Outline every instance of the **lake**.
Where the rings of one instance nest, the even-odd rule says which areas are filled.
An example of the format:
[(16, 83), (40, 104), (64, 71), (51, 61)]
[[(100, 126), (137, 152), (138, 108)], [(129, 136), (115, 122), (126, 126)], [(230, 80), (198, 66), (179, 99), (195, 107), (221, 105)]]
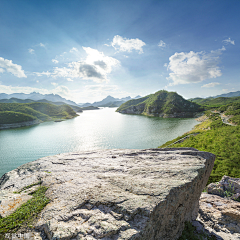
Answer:
[(115, 112), (116, 108), (102, 108), (99, 110), (93, 110), (81, 112), (79, 117), (61, 122), (47, 122), (37, 125), (29, 127), (3, 130), (0, 130), (0, 177), (5, 173), (18, 167), (23, 164), (45, 156), (54, 155), (59, 153), (98, 149), (138, 149), (155, 148), (170, 140), (175, 138), (192, 129), (198, 122), (192, 118), (184, 118), (179, 119), (173, 118), (165, 118), (149, 117), (137, 115), (128, 115)]

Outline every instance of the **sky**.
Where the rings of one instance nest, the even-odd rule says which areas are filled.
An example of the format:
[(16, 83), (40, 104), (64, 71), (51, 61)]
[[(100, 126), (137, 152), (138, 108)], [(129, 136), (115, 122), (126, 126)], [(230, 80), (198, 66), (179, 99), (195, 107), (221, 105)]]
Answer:
[(130, 96), (134, 97), (138, 95), (144, 96), (163, 89), (176, 92), (186, 98), (207, 97), (240, 90), (240, 12), (240, 0), (227, 1), (223, 0), (170, 0), (74, 0), (68, 1), (60, 0), (42, 1), (23, 0), (0, 0), (0, 93), (25, 93), (38, 92), (44, 94), (54, 93), (77, 103), (82, 103), (99, 101), (109, 95), (118, 98)]

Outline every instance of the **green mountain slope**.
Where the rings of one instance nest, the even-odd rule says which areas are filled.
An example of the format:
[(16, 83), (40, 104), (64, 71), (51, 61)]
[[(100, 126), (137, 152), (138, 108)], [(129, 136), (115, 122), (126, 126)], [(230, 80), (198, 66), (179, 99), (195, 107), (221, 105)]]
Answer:
[(47, 103), (42, 103), (34, 102), (32, 103), (0, 103), (0, 124), (15, 123), (29, 121), (38, 119), (44, 121), (57, 119), (61, 118), (62, 119), (67, 119), (75, 117), (77, 115), (71, 107), (67, 105), (61, 105), (59, 106)]
[[(8, 99), (0, 99), (0, 103), (33, 103), (37, 102), (48, 103), (55, 105), (67, 105), (65, 104), (67, 103), (61, 102), (52, 102), (45, 99), (37, 100), (37, 101), (29, 99), (21, 99), (15, 98), (12, 98)], [(69, 106), (76, 112), (82, 112), (82, 108), (78, 107), (79, 106), (71, 105), (67, 104)]]
[(205, 99), (201, 98), (197, 98), (191, 99), (191, 101), (201, 105), (208, 109), (211, 108), (215, 107), (215, 108), (220, 106), (232, 103), (240, 103), (240, 97), (220, 97), (216, 98), (207, 98)]
[(192, 117), (198, 112), (203, 111), (203, 108), (199, 105), (190, 101), (186, 100), (175, 92), (170, 92), (162, 90), (152, 94), (151, 94), (142, 98), (128, 101), (120, 106), (116, 111), (121, 113), (134, 114), (141, 114), (149, 116), (170, 117)]
[(22, 112), (5, 111), (0, 111), (0, 124), (7, 124), (18, 123), (30, 121), (37, 120), (37, 118), (28, 114), (20, 113)]

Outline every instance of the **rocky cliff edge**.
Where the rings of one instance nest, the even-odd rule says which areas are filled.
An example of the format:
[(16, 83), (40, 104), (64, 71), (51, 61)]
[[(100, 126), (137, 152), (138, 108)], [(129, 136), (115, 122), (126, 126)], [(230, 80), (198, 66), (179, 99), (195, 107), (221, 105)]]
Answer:
[(213, 167), (215, 156), (210, 153), (198, 151), (192, 148), (183, 148), (181, 149), (159, 149), (137, 150), (103, 150), (62, 154), (43, 158), (23, 165), (16, 169), (4, 175), (0, 180), (0, 184), (2, 203), (1, 210), (3, 214), (13, 199), (4, 203), (4, 199), (27, 186), (39, 182), (48, 187), (46, 195), (51, 201), (42, 211), (38, 221), (34, 227), (44, 231), (48, 239), (77, 239), (92, 240), (96, 239), (111, 240), (145, 239), (152, 240), (173, 240), (179, 238), (184, 227), (184, 222), (196, 219), (199, 206), (199, 198)]

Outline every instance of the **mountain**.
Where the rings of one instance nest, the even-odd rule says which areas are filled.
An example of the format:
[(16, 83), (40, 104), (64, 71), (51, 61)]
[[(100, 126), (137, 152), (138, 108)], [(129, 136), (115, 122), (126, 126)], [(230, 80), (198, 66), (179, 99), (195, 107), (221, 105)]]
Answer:
[[(36, 100), (26, 99), (11, 98), (9, 99), (0, 99), (0, 103), (30, 103), (37, 102), (48, 103), (56, 105), (64, 105), (67, 103), (63, 102), (55, 102), (49, 101), (45, 99)], [(68, 105), (76, 112), (82, 112), (82, 108), (79, 107), (74, 105), (68, 104), (66, 105)]]
[(235, 91), (237, 92), (231, 92), (224, 94), (214, 96), (206, 98), (201, 98), (199, 97), (187, 99), (190, 100), (193, 102), (200, 104), (204, 104), (204, 103), (209, 101), (210, 100), (217, 98), (223, 97), (226, 98), (239, 97), (240, 95), (240, 91)]
[(240, 91), (235, 91), (237, 92), (230, 92), (228, 93), (215, 96), (212, 98), (225, 97), (236, 97), (240, 96)]
[(141, 98), (140, 94), (139, 96), (138, 94), (137, 96), (132, 99), (136, 99)]
[(35, 92), (29, 94), (21, 93), (16, 93), (10, 94), (0, 93), (0, 99), (7, 99), (14, 98), (23, 99), (27, 99), (36, 100), (34, 101), (45, 99), (52, 102), (63, 102), (67, 104), (72, 105), (79, 106), (76, 103), (70, 100), (66, 100), (66, 99), (56, 94), (42, 94)]
[(59, 119), (59, 118), (64, 119), (69, 119), (78, 116), (72, 108), (66, 104), (58, 106), (48, 103), (33, 102), (31, 103), (0, 103), (0, 124), (7, 124), (18, 123), (27, 121), (38, 120), (45, 121)]
[(193, 117), (199, 112), (203, 111), (203, 108), (199, 105), (193, 102), (186, 100), (175, 92), (169, 92), (162, 90), (153, 94), (137, 99), (133, 99), (122, 104), (116, 111), (121, 113), (132, 114), (140, 114), (149, 116), (168, 117)]
[(238, 97), (225, 97), (211, 98), (201, 99), (196, 98), (191, 100), (192, 101), (203, 106), (206, 109), (216, 108), (221, 106), (224, 105), (236, 103), (240, 103), (240, 96)]
[(110, 102), (100, 106), (103, 107), (111, 107), (109, 108), (113, 107), (112, 108), (121, 106), (124, 102), (127, 102), (125, 101), (112, 101), (114, 102)]
[(131, 98), (130, 96), (123, 98), (115, 98), (109, 95), (110, 96), (108, 96), (102, 100), (98, 102), (95, 102), (91, 104), (92, 103), (86, 103), (81, 105), (81, 107), (95, 106), (96, 107), (117, 107), (121, 105), (123, 103), (129, 100), (134, 99), (141, 97), (140, 95), (139, 97), (139, 95), (134, 98)]

